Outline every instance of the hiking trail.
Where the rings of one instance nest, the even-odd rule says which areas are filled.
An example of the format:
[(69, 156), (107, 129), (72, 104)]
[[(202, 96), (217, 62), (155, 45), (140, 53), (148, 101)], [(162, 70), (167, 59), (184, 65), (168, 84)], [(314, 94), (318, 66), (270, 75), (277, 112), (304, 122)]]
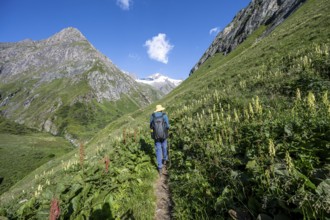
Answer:
[(156, 205), (155, 220), (168, 220), (172, 219), (172, 202), (170, 194), (170, 192), (168, 184), (168, 173), (165, 165), (163, 168), (163, 174), (159, 177), (158, 178), (155, 184), (155, 189), (156, 199), (157, 197)]

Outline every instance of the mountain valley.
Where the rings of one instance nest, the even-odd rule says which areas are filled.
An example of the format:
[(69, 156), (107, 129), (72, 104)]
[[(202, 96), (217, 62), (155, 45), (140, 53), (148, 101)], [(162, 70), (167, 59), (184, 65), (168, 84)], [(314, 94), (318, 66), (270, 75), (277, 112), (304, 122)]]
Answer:
[[(190, 76), (181, 82), (159, 75), (137, 80), (122, 72), (107, 58), (96, 51), (77, 29), (71, 28), (65, 29), (47, 40), (0, 44), (0, 110), (2, 114), (0, 136), (3, 141), (6, 134), (21, 136), (32, 134), (50, 140), (51, 134), (61, 138), (56, 141), (66, 153), (50, 157), (48, 161), (5, 190), (0, 196), (0, 215), (10, 219), (45, 219), (55, 215), (51, 210), (59, 210), (59, 219), (155, 219), (157, 199), (155, 192), (155, 184), (161, 177), (157, 174), (153, 139), (150, 135), (149, 118), (156, 105), (164, 106), (169, 117), (171, 126), (168, 140), (170, 160), (167, 169), (166, 181), (172, 206), (169, 219), (330, 219), (330, 101), (329, 97), (330, 85), (330, 5), (328, 0), (285, 1), (267, 0), (252, 0), (248, 7), (238, 13), (231, 23), (219, 34), (192, 70)], [(162, 88), (164, 81), (168, 83), (162, 92), (151, 86), (158, 78), (162, 82), (155, 87)], [(42, 144), (31, 141), (29, 152)], [(5, 145), (0, 145), (0, 153), (4, 152)], [(48, 156), (52, 153), (46, 151), (41, 157)]]

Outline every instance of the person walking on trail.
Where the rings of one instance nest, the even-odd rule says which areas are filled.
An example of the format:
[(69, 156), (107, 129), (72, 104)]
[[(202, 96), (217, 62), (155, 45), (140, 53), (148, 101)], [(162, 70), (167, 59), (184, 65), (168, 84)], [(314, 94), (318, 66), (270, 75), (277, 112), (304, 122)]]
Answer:
[(150, 129), (152, 129), (152, 137), (155, 141), (155, 146), (157, 162), (157, 166), (159, 175), (162, 175), (162, 170), (164, 164), (165, 166), (168, 159), (167, 148), (167, 143), (168, 131), (170, 127), (168, 117), (168, 116), (162, 111), (166, 109), (160, 105), (157, 105), (155, 110), (150, 119)]

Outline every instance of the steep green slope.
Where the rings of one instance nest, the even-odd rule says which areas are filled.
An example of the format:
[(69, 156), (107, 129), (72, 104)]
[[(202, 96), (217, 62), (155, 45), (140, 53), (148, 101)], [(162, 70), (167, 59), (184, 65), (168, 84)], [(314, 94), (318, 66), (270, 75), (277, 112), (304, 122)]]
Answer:
[[(230, 215), (239, 214), (248, 215), (252, 218), (268, 216), (273, 219), (324, 219), (330, 217), (329, 205), (330, 201), (329, 189), (330, 107), (329, 98), (330, 80), (329, 71), (330, 21), (329, 17), (330, 5), (327, 0), (308, 0), (300, 9), (283, 23), (268, 37), (258, 41), (258, 37), (262, 32), (262, 28), (227, 56), (217, 55), (209, 60), (190, 77), (158, 103), (166, 107), (172, 127), (170, 142), (171, 150), (170, 185), (174, 207), (174, 219), (228, 219)], [(66, 161), (48, 176), (33, 180), (34, 188), (29, 188), (26, 182), (22, 181), (19, 189), (26, 188), (25, 195), (14, 189), (1, 197), (1, 201), (7, 201), (2, 213), (13, 218), (26, 217), (47, 218), (52, 199), (56, 197), (59, 201), (62, 217), (81, 219), (88, 216), (94, 219), (107, 216), (115, 218), (154, 219), (155, 198), (153, 192), (153, 182), (156, 177), (153, 145), (148, 133), (148, 120), (156, 105), (153, 105), (120, 118), (110, 124), (95, 136), (79, 154)], [(36, 190), (38, 184), (43, 186)]]
[(246, 213), (254, 218), (263, 213), (271, 217), (292, 219), (329, 217), (329, 179), (330, 117), (328, 96), (330, 87), (329, 63), (329, 3), (325, 1), (309, 1), (269, 36), (261, 41), (257, 40), (258, 31), (228, 56), (217, 55), (207, 62), (166, 99), (164, 103), (171, 106), (168, 111), (172, 113), (173, 132), (172, 145), (172, 163), (170, 181), (175, 209), (175, 217), (179, 219), (191, 219), (210, 218), (219, 219), (229, 217), (229, 213)]
[(46, 133), (42, 133), (10, 121), (1, 117), (0, 118), (0, 175), (1, 179), (0, 190), (0, 194), (6, 191), (24, 177), (37, 168), (49, 161), (59, 157), (73, 150), (73, 146), (66, 140), (60, 137), (55, 137)]

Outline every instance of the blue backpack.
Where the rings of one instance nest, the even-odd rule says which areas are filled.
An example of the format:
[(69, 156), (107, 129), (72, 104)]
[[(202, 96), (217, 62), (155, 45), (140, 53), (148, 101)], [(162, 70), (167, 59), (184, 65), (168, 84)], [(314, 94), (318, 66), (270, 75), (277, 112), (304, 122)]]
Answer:
[(166, 123), (164, 119), (164, 117), (165, 113), (162, 113), (162, 115), (157, 117), (156, 118), (155, 113), (152, 114), (153, 118), (152, 124), (151, 126), (153, 130), (152, 137), (154, 140), (158, 141), (162, 141), (166, 139), (168, 135)]

